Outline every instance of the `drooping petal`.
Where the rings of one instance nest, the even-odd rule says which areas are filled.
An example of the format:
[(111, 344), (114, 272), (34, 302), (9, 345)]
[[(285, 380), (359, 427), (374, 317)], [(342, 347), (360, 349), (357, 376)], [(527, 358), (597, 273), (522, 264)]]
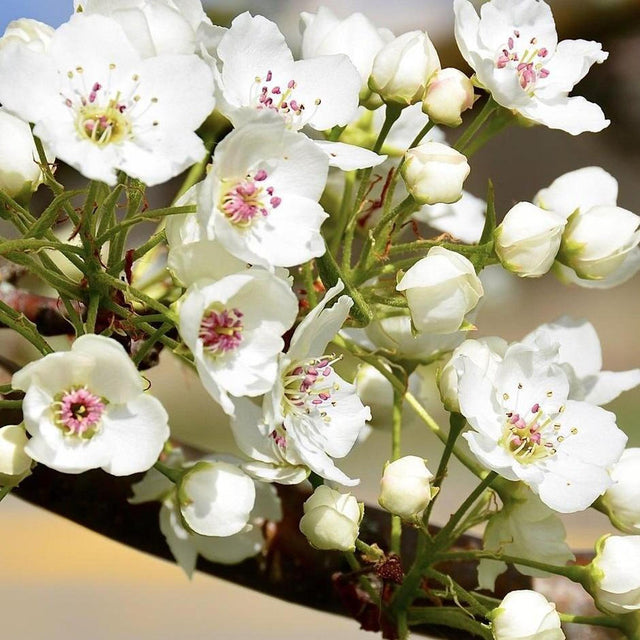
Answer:
[(378, 166), (386, 160), (387, 156), (377, 154), (367, 149), (354, 145), (339, 142), (335, 142), (316, 140), (315, 145), (329, 158), (329, 166), (336, 167), (344, 171), (350, 171), (365, 168)]
[(524, 106), (519, 107), (519, 111), (526, 117), (545, 125), (550, 128), (563, 130), (573, 135), (578, 135), (585, 132), (598, 132), (610, 125), (610, 120), (606, 119), (602, 110), (597, 104), (588, 101), (582, 96), (567, 97), (562, 95), (551, 99), (535, 99), (530, 101)]

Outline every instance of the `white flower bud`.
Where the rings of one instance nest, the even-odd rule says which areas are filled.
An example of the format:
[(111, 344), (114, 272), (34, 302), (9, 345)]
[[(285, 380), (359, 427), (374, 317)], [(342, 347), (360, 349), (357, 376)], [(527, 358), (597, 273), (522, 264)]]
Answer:
[(371, 90), (379, 94), (384, 102), (397, 104), (405, 106), (419, 102), (423, 99), (427, 84), (434, 73), (440, 69), (440, 62), (436, 51), (427, 34), (420, 31), (411, 31), (396, 38), (384, 46), (375, 57), (369, 83)]
[(483, 370), (489, 379), (493, 379), (499, 363), (509, 344), (499, 337), (490, 337), (477, 340), (466, 340), (453, 351), (451, 357), (442, 369), (437, 380), (442, 402), (447, 410), (451, 412), (460, 412), (458, 397), (458, 373), (457, 369), (460, 365), (463, 358), (467, 358)]
[(18, 20), (10, 22), (0, 40), (0, 50), (10, 42), (19, 42), (27, 45), (30, 50), (40, 53), (44, 53), (48, 47), (50, 41), (55, 31), (51, 26), (33, 19), (23, 18)]
[(437, 71), (431, 78), (428, 84), (422, 105), (422, 109), (434, 123), (457, 128), (462, 122), (461, 112), (472, 108), (475, 101), (473, 85), (470, 79), (462, 72), (454, 68), (446, 68)]
[(0, 107), (0, 189), (12, 197), (22, 194), (35, 191), (43, 178), (41, 169), (37, 161), (38, 155), (29, 125)]
[(561, 621), (554, 604), (548, 601), (542, 594), (529, 590), (517, 590), (509, 593), (502, 601), (499, 607), (492, 612), (492, 632), (496, 640), (533, 640), (538, 637), (547, 640), (562, 640), (566, 637), (561, 628)]
[(322, 550), (330, 550), (353, 551), (359, 532), (359, 526), (363, 513), (363, 504), (357, 502), (356, 498), (349, 493), (343, 494), (324, 485), (320, 485), (305, 502), (303, 506), (304, 514), (300, 521), (300, 531), (305, 535), (312, 546)]
[(559, 261), (573, 269), (580, 278), (598, 280), (605, 278), (621, 266), (629, 252), (635, 248), (640, 241), (640, 216), (616, 206), (600, 205), (584, 211), (580, 210), (570, 217), (562, 239), (561, 249), (558, 257)]
[(13, 485), (29, 472), (31, 466), (32, 460), (25, 452), (25, 447), (28, 441), (24, 427), (19, 425), (8, 425), (0, 428), (0, 486), (5, 485)]
[(458, 253), (436, 246), (431, 249), (426, 256), (413, 265), (405, 274), (396, 287), (397, 291), (405, 291), (413, 323), (417, 330), (435, 333), (451, 333), (462, 328), (465, 321), (465, 315), (475, 307), (484, 292), (482, 284), (469, 260)]
[(427, 142), (407, 151), (405, 162), (402, 167), (401, 173), (409, 192), (419, 204), (452, 203), (458, 201), (462, 196), (463, 184), (470, 171), (470, 167), (465, 156), (447, 145), (442, 143), (434, 142)]
[(255, 502), (255, 486), (253, 480), (235, 465), (220, 461), (199, 461), (185, 473), (180, 482), (178, 492), (181, 513), (185, 522), (193, 532), (207, 536), (219, 536), (223, 537), (233, 535), (245, 529)]
[(628, 448), (623, 453), (620, 459), (610, 470), (610, 475), (613, 483), (603, 496), (602, 501), (615, 525), (628, 533), (640, 534), (640, 484), (638, 480), (640, 473), (640, 448)]
[(527, 202), (519, 202), (509, 210), (495, 232), (495, 250), (502, 264), (506, 269), (523, 277), (540, 277), (551, 268), (559, 249), (567, 219), (552, 211), (547, 211)]
[(394, 38), (393, 33), (387, 29), (378, 29), (363, 13), (354, 13), (345, 19), (339, 20), (328, 7), (319, 7), (317, 14), (303, 12), (300, 16), (303, 29), (301, 49), (303, 60), (324, 55), (346, 54), (358, 71), (362, 80), (360, 99), (365, 101), (371, 94), (368, 84), (375, 56), (385, 44)]
[(380, 493), (378, 501), (381, 506), (392, 514), (399, 516), (404, 520), (412, 521), (420, 518), (429, 503), (437, 491), (432, 489), (430, 482), (434, 477), (427, 467), (425, 459), (415, 456), (406, 456), (386, 464), (380, 486)]
[(596, 545), (596, 556), (590, 566), (591, 577), (589, 590), (595, 599), (598, 607), (603, 611), (613, 614), (626, 614), (640, 609), (640, 536), (619, 536), (609, 535), (600, 539)]

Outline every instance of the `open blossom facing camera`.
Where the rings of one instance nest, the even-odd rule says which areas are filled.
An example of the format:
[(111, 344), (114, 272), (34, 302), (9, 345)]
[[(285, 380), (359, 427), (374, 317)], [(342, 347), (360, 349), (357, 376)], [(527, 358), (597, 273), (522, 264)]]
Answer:
[(116, 171), (121, 170), (151, 186), (166, 181), (201, 159), (205, 154), (204, 144), (194, 132), (213, 108), (213, 78), (206, 64), (196, 56), (165, 56), (142, 59), (117, 22), (102, 16), (83, 16), (79, 13), (55, 31), (45, 53), (33, 51), (26, 43), (10, 42), (0, 50), (0, 100), (5, 108), (24, 120), (35, 124), (34, 132), (50, 149), (53, 154), (71, 165), (87, 177), (112, 185), (116, 184)]
[(458, 380), (460, 412), (467, 418), (472, 430), (464, 434), (473, 453), (487, 467), (509, 480), (523, 480), (546, 505), (559, 512), (567, 513), (585, 509), (612, 484), (607, 470), (621, 455), (627, 440), (626, 435), (617, 428), (614, 414), (586, 402), (569, 400), (570, 383), (565, 372), (555, 361), (555, 348), (539, 349), (516, 343), (510, 346), (490, 377), (485, 370), (467, 358), (462, 357)]
[(470, 0), (454, 0), (456, 41), (464, 58), (474, 70), (478, 81), (489, 92), (497, 103), (535, 122), (576, 135), (586, 131), (597, 132), (609, 125), (599, 106), (580, 97), (568, 97), (571, 90), (585, 76), (592, 65), (606, 60), (608, 54), (602, 51), (601, 43), (582, 40), (566, 40), (559, 42), (551, 10), (546, 3), (536, 0), (492, 0), (482, 5), (479, 16)]
[(340, 283), (328, 290), (323, 299), (306, 317), (295, 330), (288, 352), (280, 357), (278, 377), (271, 393), (265, 396), (262, 411), (254, 404), (246, 400), (237, 402), (236, 420), (231, 424), (238, 447), (257, 462), (245, 465), (246, 469), (260, 479), (285, 483), (300, 483), (311, 470), (322, 477), (346, 485), (358, 484), (334, 466), (333, 458), (345, 457), (354, 445), (367, 420), (371, 417), (368, 407), (363, 406), (354, 386), (341, 378), (334, 369), (335, 362), (339, 360), (335, 355), (326, 353), (327, 344), (341, 328), (353, 303), (349, 296), (341, 296), (331, 308), (325, 308), (344, 287)]
[(286, 130), (282, 122), (271, 120), (267, 122), (254, 122), (234, 131), (217, 147), (211, 170), (199, 189), (198, 212), (200, 222), (210, 239), (216, 239), (233, 255), (248, 262), (268, 267), (297, 265), (325, 253), (325, 245), (319, 229), (327, 215), (318, 203), (326, 182), (328, 167), (327, 157), (306, 136)]
[(168, 417), (160, 402), (144, 392), (143, 380), (122, 347), (112, 339), (94, 335), (85, 335), (74, 341), (71, 351), (50, 354), (26, 366), (13, 376), (12, 387), (26, 392), (23, 404), (25, 425), (31, 437), (25, 450), (33, 459), (61, 472), (78, 473), (100, 467), (112, 475), (128, 475), (149, 469), (156, 461), (169, 434)]
[(200, 280), (189, 288), (180, 303), (180, 334), (193, 354), (200, 379), (208, 392), (230, 416), (234, 413), (234, 403), (228, 396), (256, 396), (267, 392), (276, 380), (278, 355), (284, 345), (281, 335), (294, 323), (298, 307), (296, 298), (286, 281), (262, 269), (254, 268), (241, 273), (227, 276), (217, 281)]

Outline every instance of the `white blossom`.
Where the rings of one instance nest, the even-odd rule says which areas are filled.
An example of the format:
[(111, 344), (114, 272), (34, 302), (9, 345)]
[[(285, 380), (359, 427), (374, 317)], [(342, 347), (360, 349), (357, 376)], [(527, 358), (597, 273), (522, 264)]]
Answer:
[(625, 614), (640, 610), (640, 536), (622, 536), (608, 535), (600, 539), (596, 546), (596, 556), (590, 566), (591, 581), (589, 591), (594, 596), (597, 607), (609, 614)]
[(586, 131), (597, 132), (609, 125), (600, 107), (580, 97), (568, 97), (573, 88), (586, 74), (593, 64), (603, 62), (607, 57), (600, 43), (582, 40), (565, 40), (559, 43), (550, 7), (544, 2), (536, 0), (492, 0), (482, 5), (479, 16), (470, 0), (454, 0), (456, 41), (464, 58), (474, 70), (478, 83), (486, 89), (497, 103), (535, 122), (576, 135)]
[(401, 171), (407, 189), (417, 203), (432, 205), (438, 203), (452, 203), (458, 201), (462, 196), (462, 186), (470, 171), (470, 167), (465, 156), (447, 145), (442, 143), (428, 141), (408, 150)]
[(7, 425), (0, 428), (0, 486), (14, 484), (27, 474), (31, 468), (32, 460), (25, 450), (28, 441), (24, 427), (21, 425)]
[(602, 498), (602, 503), (615, 526), (627, 533), (634, 534), (640, 534), (640, 483), (638, 483), (638, 477), (640, 473), (640, 448), (627, 448), (623, 453), (618, 462), (614, 464), (610, 471), (612, 484)]
[(411, 267), (404, 275), (396, 287), (397, 291), (405, 291), (413, 323), (418, 331), (437, 333), (453, 333), (462, 328), (467, 314), (475, 307), (483, 294), (483, 287), (470, 261), (462, 255), (439, 246), (435, 246), (429, 250), (428, 254)]
[(27, 365), (13, 376), (12, 387), (26, 392), (23, 402), (24, 422), (31, 437), (25, 449), (29, 456), (55, 470), (67, 473), (81, 473), (87, 470), (100, 467), (112, 475), (128, 475), (147, 470), (155, 463), (169, 434), (167, 413), (157, 399), (145, 393), (143, 380), (121, 345), (111, 338), (88, 334), (77, 338), (69, 352), (53, 353)]
[(474, 454), (482, 464), (509, 480), (522, 480), (548, 506), (556, 511), (567, 513), (585, 509), (612, 484), (607, 469), (620, 458), (628, 437), (616, 426), (614, 414), (586, 402), (569, 399), (570, 383), (562, 367), (556, 363), (557, 348), (540, 349), (517, 343), (508, 348), (493, 377), (488, 377), (485, 371), (468, 358), (464, 358), (458, 371), (459, 405), (472, 430), (463, 434)]
[(529, 590), (516, 590), (507, 594), (498, 607), (490, 613), (493, 637), (498, 640), (564, 640), (566, 636), (561, 629), (561, 622), (554, 603), (549, 602), (542, 594)]
[[(575, 558), (566, 541), (566, 532), (563, 524), (556, 514), (525, 486), (519, 483), (514, 490), (509, 492), (509, 497), (501, 509), (489, 519), (483, 537), (483, 549), (510, 556), (562, 566)], [(496, 577), (508, 569), (506, 563), (497, 560), (481, 559), (478, 568), (478, 582), (481, 589), (494, 590)], [(536, 569), (516, 564), (518, 571), (525, 575), (544, 577), (548, 577), (548, 574)]]
[(306, 136), (287, 130), (282, 122), (270, 120), (250, 123), (228, 135), (216, 148), (212, 167), (198, 191), (198, 216), (208, 238), (218, 240), (232, 256), (250, 263), (268, 267), (297, 265), (324, 254), (326, 249), (319, 229), (327, 215), (318, 203), (325, 185), (328, 169), (328, 158)]
[(363, 503), (358, 503), (356, 498), (349, 493), (343, 494), (321, 484), (303, 504), (304, 514), (300, 521), (300, 530), (306, 537), (312, 546), (321, 550), (330, 550), (353, 551), (359, 532), (359, 525), (363, 515)]
[(548, 211), (527, 202), (519, 202), (509, 210), (495, 232), (495, 251), (504, 267), (522, 277), (538, 277), (545, 274), (552, 266), (558, 252), (567, 218), (553, 211)]
[(142, 59), (118, 23), (104, 16), (76, 14), (55, 32), (45, 52), (34, 51), (25, 43), (13, 41), (0, 49), (0, 100), (6, 109), (24, 120), (35, 124), (34, 134), (44, 142), (55, 156), (71, 165), (87, 177), (112, 185), (116, 184), (116, 171), (121, 170), (149, 185), (161, 183), (180, 173), (205, 155), (204, 144), (194, 132), (213, 109), (213, 77), (207, 65), (196, 56), (170, 55)]
[(31, 51), (42, 53), (46, 51), (55, 32), (54, 28), (47, 24), (28, 18), (24, 18), (10, 22), (7, 26), (3, 35), (0, 39), (0, 50), (10, 42), (17, 42), (25, 44)]
[(300, 483), (311, 470), (322, 477), (346, 485), (358, 484), (334, 466), (333, 458), (342, 458), (349, 453), (370, 416), (370, 410), (363, 405), (356, 392), (355, 386), (345, 381), (335, 372), (334, 365), (339, 359), (333, 354), (326, 354), (326, 347), (345, 321), (353, 301), (347, 296), (341, 296), (331, 308), (325, 308), (344, 287), (340, 283), (328, 290), (323, 299), (306, 317), (294, 331), (288, 352), (280, 357), (279, 374), (272, 392), (265, 396), (262, 410), (250, 401), (238, 401), (236, 405), (236, 418), (231, 424), (237, 444), (255, 462), (246, 464), (244, 468), (262, 480), (289, 483)]
[(200, 280), (189, 287), (179, 304), (179, 332), (194, 356), (197, 371), (206, 390), (219, 403), (227, 414), (233, 415), (235, 405), (229, 396), (258, 396), (270, 390), (276, 379), (278, 368), (278, 356), (284, 344), (281, 337), (291, 326), (295, 320), (298, 308), (297, 300), (287, 281), (262, 269), (254, 268), (228, 276), (217, 281)]

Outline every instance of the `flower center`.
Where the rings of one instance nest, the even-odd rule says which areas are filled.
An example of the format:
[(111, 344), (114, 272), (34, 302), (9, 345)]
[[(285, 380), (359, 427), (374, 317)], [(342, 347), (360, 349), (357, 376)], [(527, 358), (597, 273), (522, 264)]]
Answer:
[(89, 439), (98, 431), (101, 419), (107, 404), (106, 400), (92, 393), (85, 387), (77, 387), (64, 392), (59, 395), (53, 405), (54, 409), (54, 419), (57, 426), (68, 436), (75, 436), (85, 439)]
[(202, 341), (204, 348), (210, 355), (217, 356), (234, 350), (241, 344), (243, 337), (243, 328), (242, 319), (243, 315), (239, 310), (235, 308), (231, 310), (225, 309), (220, 310), (210, 309), (204, 314), (200, 324), (199, 337)]
[(314, 100), (313, 109), (308, 109), (304, 103), (297, 100), (295, 96), (295, 90), (297, 86), (296, 80), (292, 79), (287, 80), (283, 83), (275, 79), (272, 71), (268, 70), (265, 77), (256, 77), (253, 89), (251, 93), (253, 102), (258, 110), (268, 109), (276, 112), (283, 117), (288, 127), (294, 124), (298, 127), (303, 126), (313, 115), (321, 102), (320, 97)]
[(238, 183), (222, 197), (221, 209), (232, 224), (242, 228), (249, 227), (256, 217), (266, 217), (270, 212), (281, 204), (281, 198), (274, 194), (274, 187), (264, 184), (269, 175), (264, 169), (260, 169), (253, 175), (249, 175), (242, 181)]
[[(84, 75), (84, 69), (80, 66), (66, 73), (68, 84), (61, 93), (65, 106), (72, 111), (76, 130), (80, 137), (89, 140), (101, 148), (112, 143), (118, 143), (133, 137), (133, 122), (159, 101), (154, 96), (145, 105), (137, 91), (140, 84), (140, 78), (136, 73), (127, 81), (128, 87), (126, 91), (113, 91), (112, 73), (117, 67), (112, 63), (109, 67), (109, 73), (106, 83), (95, 81), (88, 87)], [(158, 127), (158, 121), (153, 121), (151, 127)]]
[(533, 94), (537, 80), (547, 78), (550, 71), (544, 67), (544, 61), (549, 55), (548, 49), (544, 47), (537, 47), (537, 39), (534, 37), (530, 39), (528, 44), (522, 41), (520, 31), (514, 30), (503, 47), (500, 51), (495, 64), (498, 69), (502, 69), (508, 67), (515, 70), (519, 78), (520, 85), (523, 90)]
[(301, 413), (308, 414), (313, 410), (318, 410), (325, 422), (329, 422), (330, 418), (325, 410), (329, 406), (335, 406), (334, 394), (340, 387), (332, 378), (333, 370), (332, 365), (341, 358), (330, 355), (326, 355), (319, 358), (315, 358), (300, 362), (296, 362), (285, 374), (283, 379), (284, 391), (283, 408), (285, 413)]

